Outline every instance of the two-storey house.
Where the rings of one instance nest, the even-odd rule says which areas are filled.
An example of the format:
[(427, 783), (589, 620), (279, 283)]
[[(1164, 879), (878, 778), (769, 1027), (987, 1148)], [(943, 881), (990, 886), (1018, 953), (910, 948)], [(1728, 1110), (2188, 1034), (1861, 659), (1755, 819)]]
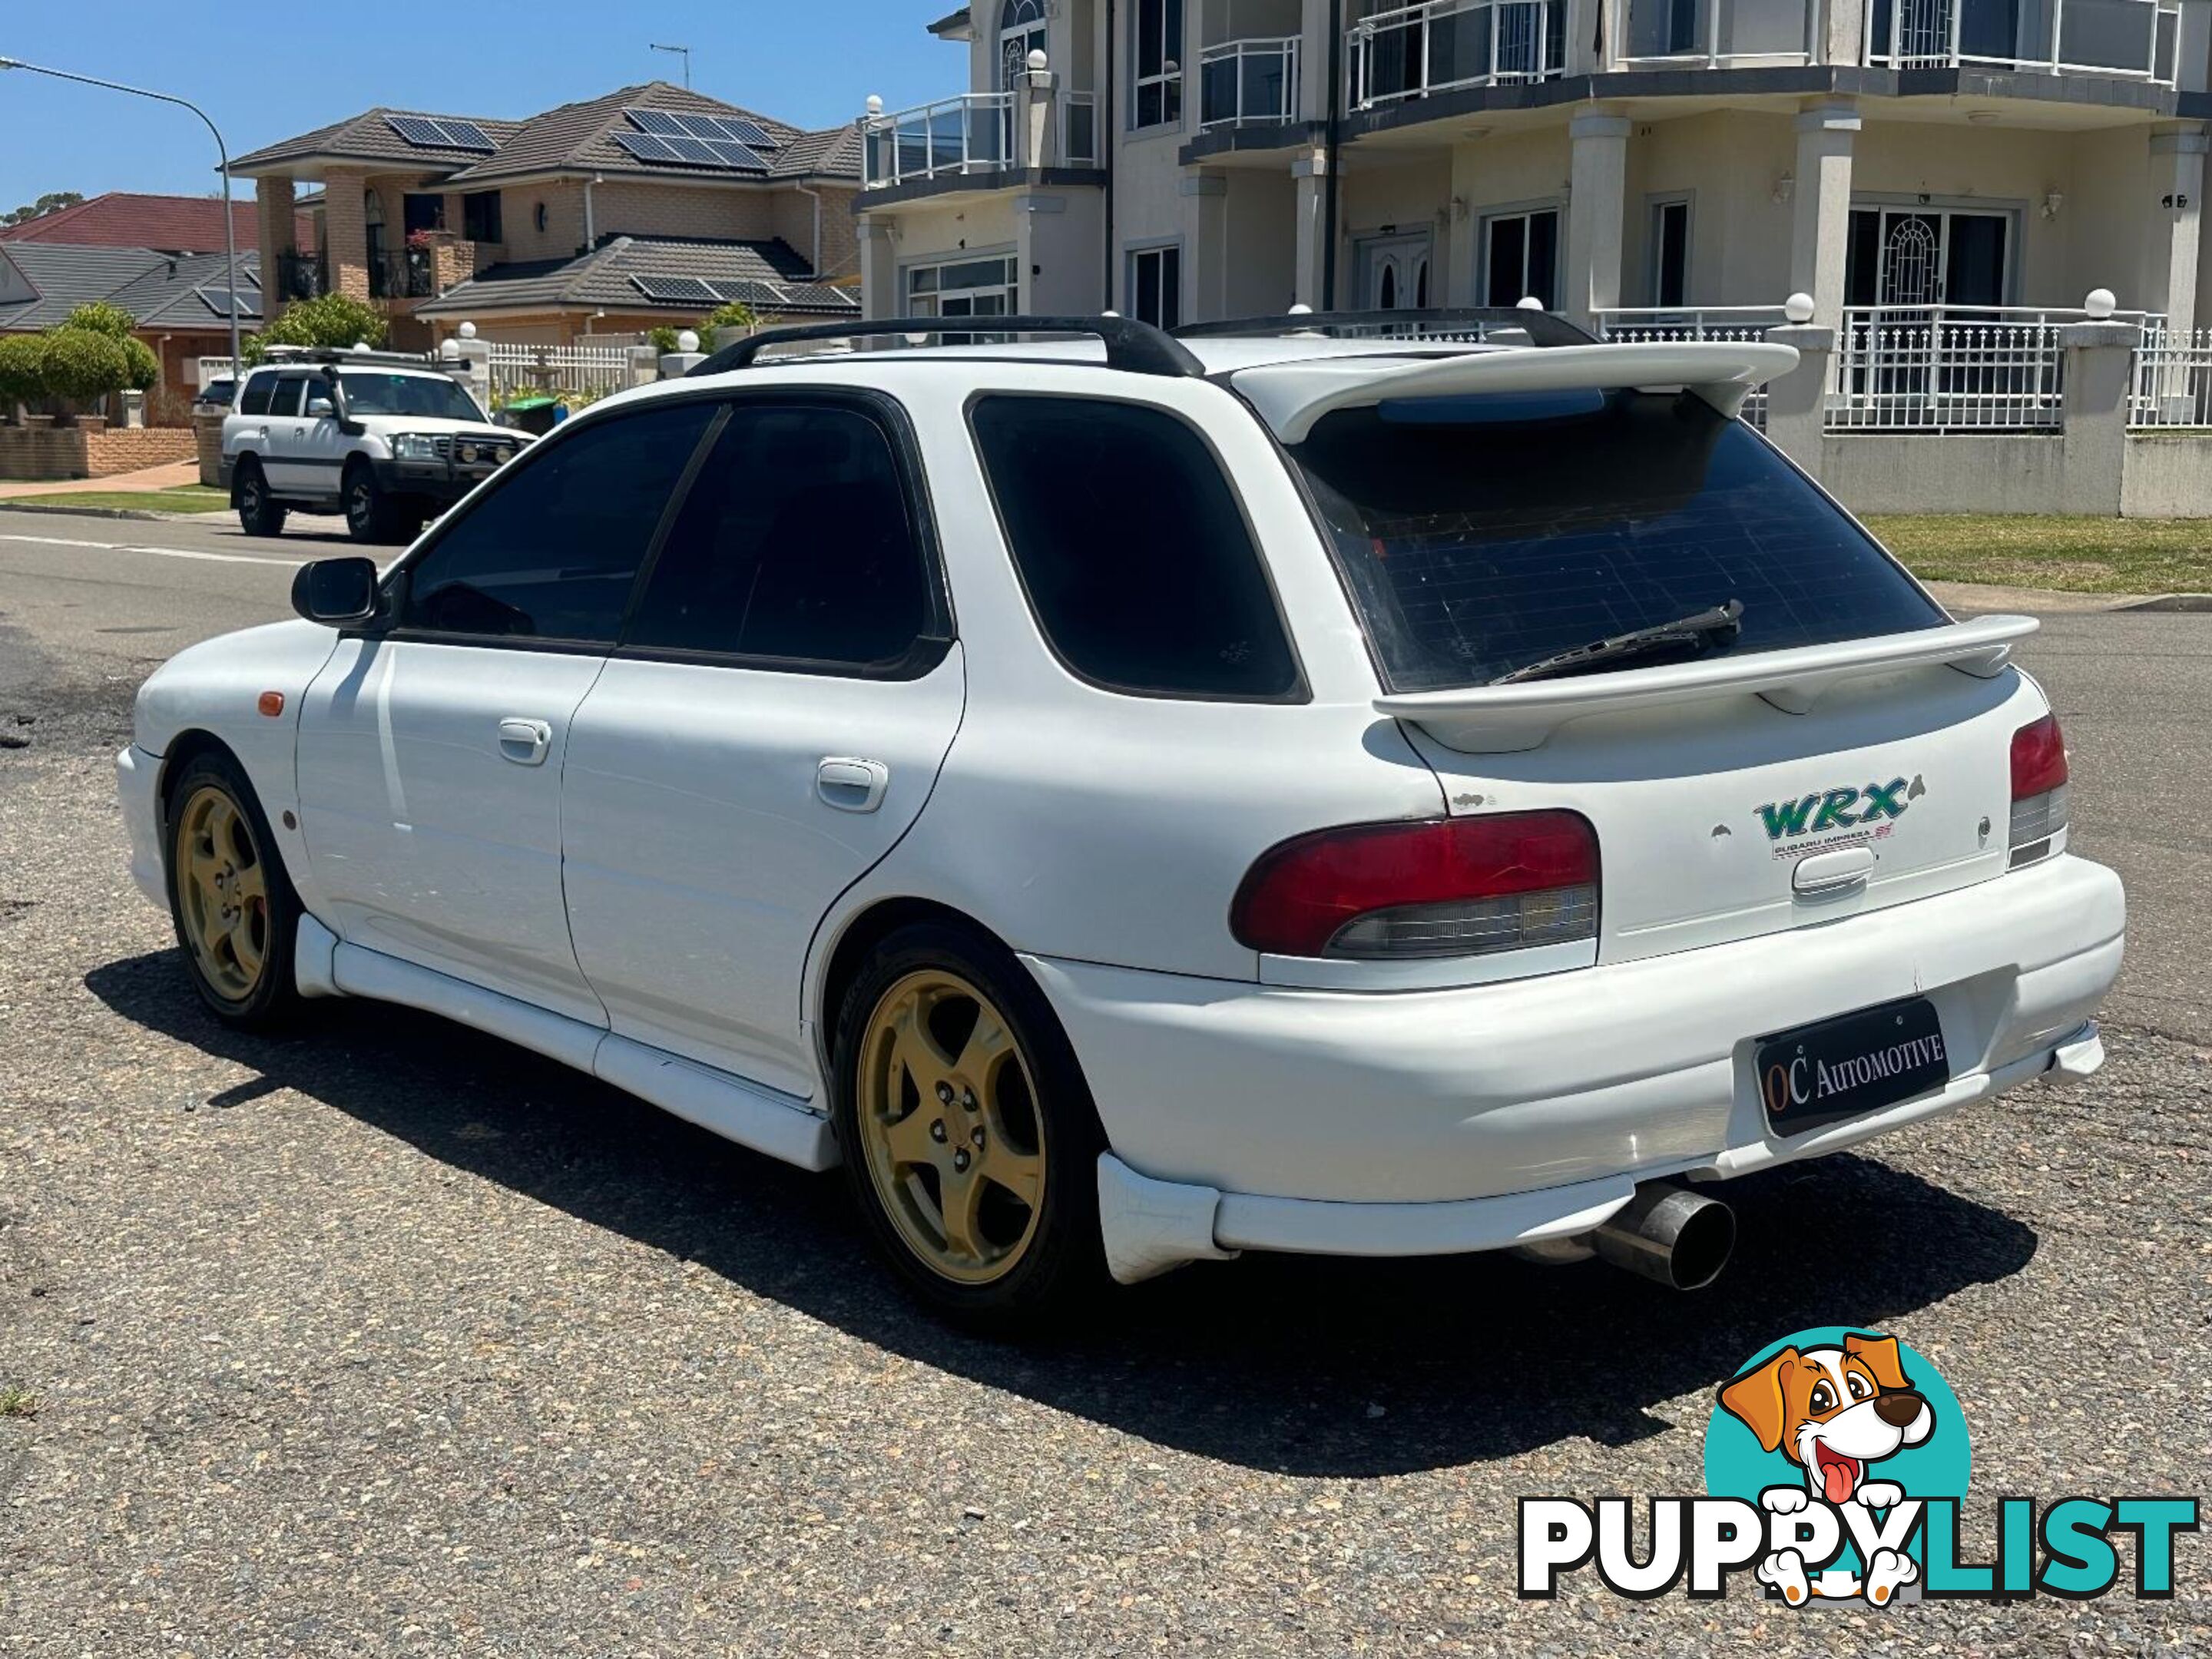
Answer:
[[(692, 321), (728, 300), (743, 301), (764, 319), (814, 319), (858, 313), (857, 263), (851, 203), (859, 182), (860, 135), (851, 126), (813, 132), (663, 82), (649, 82), (518, 120), (374, 109), (239, 157), (231, 170), (257, 181), (259, 256), (272, 315), (286, 300), (334, 290), (386, 307), (396, 344), (419, 348), (466, 319), (486, 337), (543, 344)], [(322, 185), (314, 246), (300, 246), (295, 205), (300, 183)]]
[(1114, 309), (1165, 323), (1286, 309), (1512, 304), (1528, 295), (1580, 319), (1622, 327), (1642, 308), (1741, 307), (1745, 325), (1778, 320), (1786, 295), (1810, 295), (1817, 324), (1845, 326), (1847, 308), (2074, 307), (2094, 287), (2181, 330), (2211, 314), (2199, 252), (2212, 52), (2212, 0), (981, 0), (931, 27), (968, 51), (967, 92), (921, 109), (863, 114), (865, 181), (857, 203), (868, 313)]

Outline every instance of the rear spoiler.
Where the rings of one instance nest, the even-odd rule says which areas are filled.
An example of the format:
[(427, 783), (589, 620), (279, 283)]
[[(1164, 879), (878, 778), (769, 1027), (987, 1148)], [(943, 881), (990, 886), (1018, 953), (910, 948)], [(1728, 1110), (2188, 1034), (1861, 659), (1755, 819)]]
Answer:
[(1805, 714), (1831, 689), (1850, 681), (1942, 664), (1981, 678), (1993, 678), (2009, 664), (2013, 643), (2035, 632), (2040, 624), (2032, 617), (1999, 615), (1901, 634), (1522, 684), (1386, 696), (1374, 701), (1380, 713), (1417, 725), (1445, 747), (1468, 753), (1512, 752), (1540, 747), (1559, 726), (1580, 718), (1656, 708), (1741, 695), (1757, 695), (1785, 714)]
[[(1497, 392), (1681, 386), (1732, 418), (1752, 388), (1795, 368), (1799, 354), (1790, 346), (1761, 342), (1656, 342), (1558, 346), (1543, 349), (1474, 349), (1409, 361), (1395, 354), (1351, 355), (1256, 366), (1235, 373), (1231, 381), (1285, 445), (1302, 441), (1322, 416), (1340, 409), (1371, 405), (1391, 399)], [(1433, 342), (1407, 341), (1407, 350), (1434, 349)]]

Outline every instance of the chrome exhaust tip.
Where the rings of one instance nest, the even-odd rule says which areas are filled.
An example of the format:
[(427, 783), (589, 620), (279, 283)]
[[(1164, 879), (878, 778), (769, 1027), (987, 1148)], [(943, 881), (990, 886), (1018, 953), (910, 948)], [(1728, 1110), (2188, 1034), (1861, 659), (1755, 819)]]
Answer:
[(1735, 1241), (1735, 1220), (1730, 1206), (1668, 1182), (1654, 1181), (1639, 1185), (1630, 1202), (1589, 1236), (1598, 1256), (1613, 1265), (1679, 1291), (1696, 1290), (1712, 1283), (1726, 1265)]

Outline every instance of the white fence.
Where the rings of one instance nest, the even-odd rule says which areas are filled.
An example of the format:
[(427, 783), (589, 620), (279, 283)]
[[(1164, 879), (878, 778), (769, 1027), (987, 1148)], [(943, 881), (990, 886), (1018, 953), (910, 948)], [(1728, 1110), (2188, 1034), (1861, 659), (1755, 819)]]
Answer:
[(2147, 328), (2134, 358), (2128, 421), (2131, 428), (2212, 427), (2212, 328), (2180, 331)]
[(596, 397), (623, 390), (631, 384), (629, 349), (618, 346), (574, 346), (553, 347), (490, 341), (489, 370), (492, 392), (495, 399), (536, 393), (565, 393)]
[(2061, 425), (2063, 409), (2062, 325), (2081, 319), (2081, 312), (1923, 306), (1846, 309), (1835, 356), (1836, 378), (1829, 399), (1826, 423), (1831, 429), (1929, 432), (2047, 429)]

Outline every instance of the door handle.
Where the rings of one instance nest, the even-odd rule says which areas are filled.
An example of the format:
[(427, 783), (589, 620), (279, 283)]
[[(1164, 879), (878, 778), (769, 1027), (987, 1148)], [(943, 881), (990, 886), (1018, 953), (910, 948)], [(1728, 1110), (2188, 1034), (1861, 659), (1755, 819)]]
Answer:
[(837, 810), (864, 813), (875, 811), (881, 805), (890, 777), (888, 767), (876, 761), (850, 757), (826, 757), (818, 762), (816, 793), (823, 803)]
[(503, 757), (518, 764), (534, 766), (543, 763), (549, 751), (551, 736), (550, 724), (544, 720), (512, 717), (501, 720), (498, 729), (499, 748)]

